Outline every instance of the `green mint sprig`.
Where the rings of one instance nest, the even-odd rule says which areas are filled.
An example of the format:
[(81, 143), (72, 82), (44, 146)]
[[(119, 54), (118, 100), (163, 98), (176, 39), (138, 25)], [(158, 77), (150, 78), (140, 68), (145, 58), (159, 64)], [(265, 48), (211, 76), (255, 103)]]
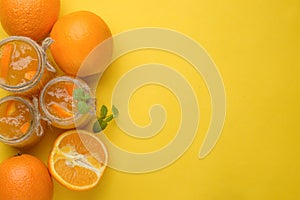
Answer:
[(76, 88), (73, 92), (73, 98), (78, 101), (77, 104), (77, 108), (79, 113), (81, 114), (85, 114), (89, 112), (90, 111), (90, 107), (89, 102), (91, 98), (91, 96), (87, 93), (85, 92), (83, 88)]
[[(118, 110), (115, 106), (112, 106), (112, 114), (108, 115), (108, 110), (106, 106), (104, 105), (103, 104), (100, 110), (100, 117), (98, 117), (96, 122), (94, 123), (93, 128), (93, 132), (95, 133), (99, 132), (103, 130), (107, 127), (108, 123), (118, 116), (119, 111)], [(83, 88), (76, 88), (73, 92), (73, 97), (76, 101), (77, 99), (77, 108), (79, 113), (81, 114), (85, 114), (89, 112), (91, 107), (90, 102), (92, 100), (90, 95), (89, 94), (85, 92)]]
[(98, 117), (98, 120), (94, 123), (93, 128), (93, 132), (95, 133), (99, 132), (103, 130), (107, 127), (108, 123), (118, 116), (119, 111), (118, 110), (115, 106), (112, 106), (112, 114), (108, 115), (108, 110), (106, 106), (104, 105), (103, 104), (100, 110), (100, 117)]

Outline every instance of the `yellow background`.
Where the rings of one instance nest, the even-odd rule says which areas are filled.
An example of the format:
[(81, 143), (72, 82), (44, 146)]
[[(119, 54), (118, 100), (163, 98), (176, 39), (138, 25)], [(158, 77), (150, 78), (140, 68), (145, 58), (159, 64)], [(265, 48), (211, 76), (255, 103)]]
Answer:
[[(140, 51), (126, 55), (118, 60), (106, 71), (98, 89), (99, 102), (109, 105), (112, 89), (117, 80), (128, 70), (139, 64), (150, 62), (158, 62), (167, 64), (177, 70), (187, 78), (197, 94), (201, 111), (201, 119), (197, 136), (189, 149), (179, 160), (168, 167), (152, 173), (136, 175), (124, 173), (111, 169), (107, 170), (98, 186), (94, 190), (83, 192), (75, 192), (67, 190), (55, 182), (54, 200), (70, 199), (75, 200), (87, 199), (92, 200), (136, 200), (140, 199), (149, 200), (157, 199), (166, 200), (182, 199), (195, 200), (271, 200), (280, 199), (291, 200), (300, 199), (300, 133), (299, 129), (300, 97), (300, 0), (255, 0), (251, 1), (235, 0), (187, 0), (183, 1), (167, 0), (138, 1), (132, 0), (122, 1), (62, 0), (61, 15), (77, 10), (88, 10), (96, 13), (106, 21), (114, 34), (140, 27), (160, 27), (173, 29), (193, 38), (205, 48), (215, 62), (223, 78), (227, 95), (227, 114), (224, 128), (221, 137), (213, 151), (203, 160), (198, 160), (198, 153), (209, 124), (211, 109), (208, 92), (202, 79), (189, 64), (172, 54), (156, 51)], [(167, 144), (177, 131), (180, 113), (178, 103), (173, 94), (161, 87), (151, 85), (140, 89), (133, 96), (130, 103), (130, 111), (134, 120), (141, 125), (149, 123), (148, 110), (151, 104), (160, 103), (164, 105), (168, 113), (168, 122), (160, 134), (152, 139), (139, 141), (124, 135), (113, 122), (105, 132), (114, 142), (125, 149), (138, 152), (148, 152)], [(37, 156), (46, 162), (52, 143), (57, 135), (49, 132), (39, 145), (26, 152)], [(0, 162), (16, 153), (16, 150), (0, 143)], [(7, 36), (1, 28), (0, 37), (3, 38)], [(7, 95), (2, 90), (1, 96)]]

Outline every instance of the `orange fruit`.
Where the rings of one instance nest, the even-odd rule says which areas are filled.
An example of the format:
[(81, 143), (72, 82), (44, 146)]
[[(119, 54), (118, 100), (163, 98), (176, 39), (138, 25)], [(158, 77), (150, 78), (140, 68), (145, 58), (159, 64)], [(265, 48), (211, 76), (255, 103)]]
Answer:
[(49, 171), (56, 180), (64, 186), (72, 190), (82, 191), (90, 189), (97, 185), (106, 167), (108, 158), (107, 151), (104, 145), (98, 137), (91, 133), (83, 130), (71, 130), (61, 134), (56, 140), (53, 147), (48, 160)]
[[(52, 29), (50, 36), (54, 41), (50, 48), (52, 55), (56, 63), (64, 72), (68, 74), (82, 76), (88, 76), (97, 73), (102, 70), (96, 67), (98, 65), (94, 65), (89, 68), (84, 69), (80, 75), (77, 74), (81, 65), (85, 59), (94, 48), (105, 40), (111, 37), (111, 32), (109, 28), (105, 22), (97, 15), (91, 12), (85, 11), (77, 11), (66, 15), (57, 20)], [(112, 49), (108, 48), (105, 56), (111, 56), (111, 50)]]
[(5, 0), (0, 0), (0, 18), (3, 29), (10, 35), (14, 35), (25, 36), (32, 38), (34, 40), (39, 41), (45, 38), (49, 33), (53, 25), (57, 19), (59, 14), (60, 6), (60, 0)]
[(47, 168), (44, 163), (37, 158), (33, 156), (27, 154), (23, 154), (8, 159), (4, 161), (0, 164), (0, 199), (7, 200), (51, 200), (53, 195), (53, 183), (50, 175)]

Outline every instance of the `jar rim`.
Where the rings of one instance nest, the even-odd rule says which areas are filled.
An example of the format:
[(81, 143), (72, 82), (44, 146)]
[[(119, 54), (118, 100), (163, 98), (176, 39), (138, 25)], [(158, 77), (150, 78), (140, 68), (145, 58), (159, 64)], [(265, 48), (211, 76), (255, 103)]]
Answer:
[(26, 105), (29, 110), (30, 114), (31, 117), (29, 130), (25, 131), (27, 132), (25, 133), (19, 137), (14, 138), (10, 138), (2, 137), (1, 133), (0, 136), (0, 141), (4, 142), (8, 144), (13, 144), (22, 142), (29, 138), (35, 131), (38, 124), (38, 121), (37, 112), (34, 111), (34, 105), (28, 100), (18, 96), (8, 96), (1, 99), (0, 100), (0, 104), (13, 100), (14, 101), (18, 101)]
[(26, 91), (31, 88), (35, 86), (40, 80), (44, 71), (45, 65), (45, 59), (43, 58), (44, 54), (43, 55), (43, 50), (35, 41), (28, 37), (22, 36), (10, 36), (0, 41), (0, 47), (5, 44), (9, 42), (18, 41), (18, 40), (26, 43), (32, 46), (37, 54), (38, 58), (38, 64), (37, 71), (31, 80), (19, 85), (11, 85), (3, 83), (0, 83), (0, 87), (8, 91), (15, 92), (21, 92)]
[(78, 78), (70, 76), (60, 76), (53, 79), (46, 84), (42, 90), (40, 94), (40, 98), (39, 99), (41, 108), (43, 112), (46, 116), (44, 116), (52, 122), (54, 122), (60, 125), (68, 125), (74, 123), (79, 120), (82, 116), (83, 114), (78, 113), (80, 112), (73, 113), (75, 114), (71, 117), (67, 118), (60, 118), (50, 113), (45, 104), (45, 99), (44, 97), (46, 92), (49, 87), (56, 83), (61, 82), (71, 82), (75, 84), (78, 88), (82, 88), (91, 95), (92, 95), (92, 93), (90, 87), (84, 81)]

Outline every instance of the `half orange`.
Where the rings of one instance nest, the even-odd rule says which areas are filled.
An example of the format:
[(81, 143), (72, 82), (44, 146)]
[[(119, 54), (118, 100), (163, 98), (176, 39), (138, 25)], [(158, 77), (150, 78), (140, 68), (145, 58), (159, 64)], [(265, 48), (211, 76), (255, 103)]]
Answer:
[(108, 156), (106, 148), (99, 138), (92, 133), (82, 130), (71, 130), (61, 134), (56, 140), (53, 147), (48, 160), (49, 170), (53, 177), (60, 183), (64, 186), (72, 190), (82, 191), (90, 189), (96, 186), (100, 179), (106, 167), (108, 159)]

